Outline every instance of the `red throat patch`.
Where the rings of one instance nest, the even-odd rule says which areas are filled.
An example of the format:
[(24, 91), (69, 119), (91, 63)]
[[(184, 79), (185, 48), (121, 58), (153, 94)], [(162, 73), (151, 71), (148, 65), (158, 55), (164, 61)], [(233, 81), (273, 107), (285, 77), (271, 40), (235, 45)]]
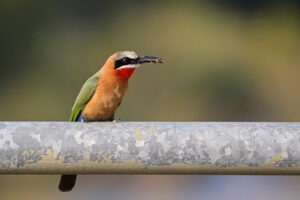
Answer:
[(122, 78), (127, 79), (129, 79), (133, 73), (135, 69), (136, 68), (125, 68), (117, 70), (117, 75)]

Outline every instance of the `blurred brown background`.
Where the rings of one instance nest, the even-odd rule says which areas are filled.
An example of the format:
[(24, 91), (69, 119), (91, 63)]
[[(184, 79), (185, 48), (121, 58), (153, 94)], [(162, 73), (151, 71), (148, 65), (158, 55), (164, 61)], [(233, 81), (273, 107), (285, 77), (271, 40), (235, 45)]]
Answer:
[[(167, 60), (164, 65), (144, 65), (136, 71), (130, 81), (130, 88), (117, 113), (117, 117), (124, 121), (300, 121), (300, 4), (297, 0), (279, 1), (256, 0), (200, 1), (118, 1), (48, 1), (30, 0), (24, 1), (0, 0), (0, 108), (1, 112), (0, 121), (66, 121), (77, 94), (85, 80), (100, 69), (108, 56), (119, 50), (132, 50), (141, 55), (150, 55), (159, 56)], [(230, 176), (79, 176), (78, 182), (73, 192), (64, 194), (57, 191), (58, 176), (0, 176), (0, 199), (176, 199), (298, 199), (300, 179), (296, 177)]]

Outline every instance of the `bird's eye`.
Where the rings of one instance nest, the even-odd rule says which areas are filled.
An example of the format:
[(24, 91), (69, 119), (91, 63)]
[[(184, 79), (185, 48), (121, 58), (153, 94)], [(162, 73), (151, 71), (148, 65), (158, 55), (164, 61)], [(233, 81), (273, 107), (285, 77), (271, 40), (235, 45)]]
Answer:
[(121, 60), (126, 63), (127, 62), (129, 61), (129, 58), (127, 57), (125, 57)]
[(122, 66), (127, 65), (131, 63), (131, 59), (128, 57), (125, 57), (121, 58), (115, 61), (115, 69), (116, 69)]

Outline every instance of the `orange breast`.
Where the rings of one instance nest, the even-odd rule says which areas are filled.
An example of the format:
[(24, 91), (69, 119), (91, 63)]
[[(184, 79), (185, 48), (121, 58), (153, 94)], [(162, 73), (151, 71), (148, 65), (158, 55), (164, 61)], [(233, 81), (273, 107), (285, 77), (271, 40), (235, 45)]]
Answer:
[(128, 87), (128, 80), (122, 79), (113, 78), (109, 77), (111, 78), (106, 78), (100, 79), (97, 87), (93, 96), (87, 104), (85, 108), (82, 113), (83, 116), (89, 118), (87, 119), (96, 120), (111, 120), (114, 116), (114, 114), (124, 95)]

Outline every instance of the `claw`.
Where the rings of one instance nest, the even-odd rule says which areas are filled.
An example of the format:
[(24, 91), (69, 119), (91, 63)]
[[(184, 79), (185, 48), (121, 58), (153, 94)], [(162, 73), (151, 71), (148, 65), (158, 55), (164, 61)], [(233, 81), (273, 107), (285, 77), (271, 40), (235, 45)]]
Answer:
[(115, 123), (119, 123), (120, 121), (120, 119), (115, 119), (111, 122)]

